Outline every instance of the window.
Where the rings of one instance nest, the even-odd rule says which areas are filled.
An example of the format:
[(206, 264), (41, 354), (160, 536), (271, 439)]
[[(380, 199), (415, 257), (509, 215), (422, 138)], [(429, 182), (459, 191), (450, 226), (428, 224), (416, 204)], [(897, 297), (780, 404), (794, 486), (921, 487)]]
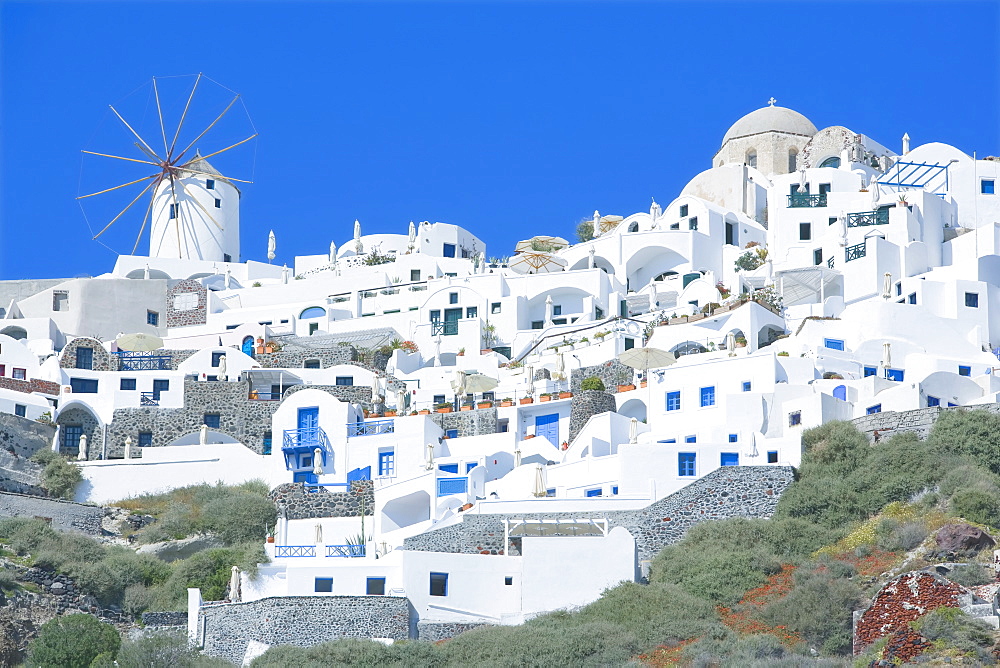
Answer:
[(458, 304), (458, 293), (456, 292), (451, 292), (453, 293), (449, 293), (449, 304)]
[(995, 194), (995, 181), (991, 179), (982, 179), (981, 182), (981, 194)]
[(169, 207), (169, 219), (173, 219), (176, 217), (175, 214), (175, 204), (170, 204)]
[(93, 369), (93, 348), (87, 347), (78, 347), (76, 351), (76, 362), (75, 367), (79, 369)]
[(811, 240), (811, 223), (799, 223), (799, 237), (800, 241), (807, 241)]
[(796, 426), (801, 425), (801, 411), (796, 411), (789, 414), (789, 426)]
[(304, 361), (304, 369), (321, 369), (321, 364), (320, 360), (316, 359), (309, 359)]
[(824, 339), (824, 347), (828, 348), (833, 350), (844, 351), (844, 340), (831, 339), (827, 338), (828, 339)]
[(927, 407), (936, 407), (940, 406), (940, 398), (929, 395), (927, 397)]
[(778, 451), (767, 451), (767, 464), (774, 464), (778, 462)]
[(436, 405), (441, 404), (446, 402), (446, 396), (444, 395), (434, 395), (433, 398), (433, 403)]
[(616, 495), (616, 497), (619, 493), (619, 488), (616, 484), (615, 486), (612, 486), (612, 495)]
[(326, 578), (316, 577), (314, 585), (314, 592), (319, 593), (332, 593), (333, 589), (333, 578)]
[[(26, 369), (22, 368), (18, 368), (14, 367), (16, 368), (12, 368), (12, 379), (26, 380)], [(96, 379), (94, 382), (97, 383)]]
[[(448, 429), (445, 433), (445, 437), (450, 439), (458, 438), (459, 434), (458, 429)], [(457, 469), (453, 472), (457, 473)]]
[(739, 466), (739, 453), (730, 453), (724, 452), (720, 454), (720, 466)]
[(5, 365), (0, 364), (0, 376), (5, 376)]
[(684, 438), (685, 443), (696, 443), (697, 439), (696, 435), (689, 435)]
[(907, 298), (907, 302), (910, 304), (917, 304), (917, 297), (916, 293), (911, 293)]
[(443, 243), (443, 257), (454, 258), (456, 255), (456, 248), (455, 244)]
[(560, 305), (553, 305), (553, 310), (552, 312), (553, 316), (557, 316), (562, 315), (562, 306)]
[(221, 352), (213, 352), (211, 356), (211, 367), (215, 368), (219, 367), (222, 358), (227, 353)]
[(546, 491), (546, 497), (555, 497), (556, 495), (556, 489), (554, 488), (548, 488)]
[(67, 448), (79, 448), (80, 441), (83, 434), (82, 425), (65, 425), (63, 427), (64, 439), (63, 446)]
[(265, 431), (262, 438), (262, 455), (270, 455), (272, 452), (272, 445), (273, 437), (271, 431)]
[(120, 381), (120, 390), (133, 391), (136, 389), (136, 379), (122, 378)]
[(491, 314), (497, 314), (501, 313), (501, 303), (499, 302), (494, 302), (496, 303), (491, 303)]
[(16, 404), (15, 403), (14, 412), (15, 415), (21, 417), (26, 417), (26, 405)]
[(738, 434), (729, 434), (728, 438), (728, 442), (733, 443), (739, 442), (738, 441)]
[(215, 183), (214, 179), (207, 179), (206, 182), (206, 189), (209, 190), (214, 190), (215, 188)]
[(335, 379), (335, 385), (340, 386), (354, 386), (353, 376), (337, 376)]
[(897, 296), (901, 296), (902, 292), (902, 286), (901, 282), (896, 282), (895, 286), (896, 288), (896, 294)]
[(378, 467), (379, 476), (390, 476), (394, 474), (394, 450), (389, 450), (385, 451), (379, 452)]
[(750, 392), (752, 389), (752, 382), (750, 381), (743, 381), (742, 384), (742, 391), (745, 392)]
[(872, 366), (863, 366), (863, 377), (875, 376), (877, 373), (877, 368)]
[(152, 446), (152, 432), (139, 432), (138, 437), (138, 447), (148, 447)]
[(198, 307), (199, 298), (197, 293), (189, 292), (175, 295), (173, 301), (173, 307), (175, 311), (187, 311), (195, 309)]
[(841, 159), (835, 156), (827, 158), (820, 163), (819, 168), (839, 168), (841, 164)]
[(466, 307), (466, 318), (473, 318), (477, 317), (478, 313), (478, 307)]
[(221, 200), (217, 198), (214, 199), (215, 208), (221, 208)]
[(969, 366), (959, 365), (958, 370), (958, 374), (961, 376), (971, 376), (971, 367)]
[(319, 327), (319, 323), (313, 322), (312, 322), (308, 324), (308, 335), (312, 335), (317, 332)]
[(585, 490), (585, 497), (600, 497), (602, 494), (602, 488), (593, 488)]
[(659, 442), (668, 444), (672, 444), (676, 443), (676, 438), (670, 438), (659, 441)]
[(680, 391), (666, 392), (666, 410), (671, 411), (680, 410), (681, 403), (680, 402)]
[(686, 204), (680, 206), (680, 208), (679, 213), (680, 217), (687, 217), (689, 214), (689, 206)]
[(691, 217), (688, 222), (689, 230), (696, 231), (698, 228), (698, 221), (697, 217)]
[(978, 296), (979, 297), (978, 293), (965, 292), (965, 306), (972, 308), (978, 308), (979, 302)]
[(813, 259), (814, 265), (818, 265), (822, 264), (823, 260), (823, 253), (822, 248), (813, 250)]
[(706, 407), (715, 405), (715, 387), (712, 386), (700, 388), (700, 395), (701, 407)]
[(887, 368), (885, 371), (885, 375), (886, 379), (891, 381), (902, 382), (904, 378), (904, 370), (900, 369), (895, 369)]
[(829, 193), (831, 190), (831, 184), (827, 183), (820, 183), (819, 186), (819, 191), (820, 195)]
[(53, 291), (53, 302), (52, 311), (69, 311), (69, 293), (66, 291)]
[(678, 453), (678, 476), (696, 476), (696, 453)]
[(313, 468), (313, 457), (310, 453), (310, 455), (300, 455), (300, 464), (299, 468)]
[(633, 349), (635, 345), (635, 339), (626, 337), (624, 340), (624, 349), (627, 350)]
[(753, 168), (757, 168), (757, 154), (754, 149), (750, 149), (746, 155), (746, 163), (749, 167)]
[(381, 596), (385, 594), (385, 577), (369, 577), (366, 581), (366, 594), (369, 595)]
[(169, 391), (169, 379), (155, 379), (153, 382), (153, 398), (159, 401), (161, 393), (165, 391)]
[(538, 321), (532, 321), (531, 326), (532, 329), (543, 329), (544, 323), (545, 322), (540, 320)]
[(478, 464), (477, 462), (468, 462), (470, 463), (466, 463), (466, 474), (467, 474), (473, 470)]
[(828, 220), (828, 225), (830, 225), (835, 224), (838, 220), (838, 218), (836, 217), (829, 217)]
[(505, 576), (504, 581), (504, 585), (507, 586), (511, 586), (513, 583), (513, 577), (511, 576)]
[(71, 388), (73, 393), (98, 393), (98, 380), (94, 379), (74, 378), (70, 379)]
[(792, 173), (796, 172), (796, 165), (797, 151), (794, 147), (789, 150), (788, 161), (788, 173)]
[(881, 412), (881, 404), (876, 404), (878, 405), (871, 406), (866, 409), (866, 414), (870, 415), (872, 414), (876, 414)]
[(430, 589), (429, 594), (432, 596), (447, 596), (447, 590), (448, 574), (431, 572), (429, 576), (430, 580)]
[(231, 255), (229, 254), (224, 254), (224, 262), (228, 263), (232, 261)]
[(220, 414), (216, 413), (205, 413), (203, 419), (203, 423), (210, 428), (216, 429), (220, 427)]
[(421, 270), (417, 269), (410, 269), (410, 281), (412, 282), (421, 281)]

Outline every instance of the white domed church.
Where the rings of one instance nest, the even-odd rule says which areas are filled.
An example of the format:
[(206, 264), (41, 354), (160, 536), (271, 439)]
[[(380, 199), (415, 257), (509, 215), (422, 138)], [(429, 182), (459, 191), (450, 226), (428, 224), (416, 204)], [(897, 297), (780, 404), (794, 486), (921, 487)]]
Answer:
[(817, 132), (817, 128), (808, 118), (796, 111), (785, 107), (775, 106), (773, 97), (767, 106), (747, 114), (734, 123), (724, 135), (721, 147), (714, 157), (713, 162), (716, 167), (731, 164), (744, 164), (768, 175), (778, 175), (796, 171), (798, 155)]

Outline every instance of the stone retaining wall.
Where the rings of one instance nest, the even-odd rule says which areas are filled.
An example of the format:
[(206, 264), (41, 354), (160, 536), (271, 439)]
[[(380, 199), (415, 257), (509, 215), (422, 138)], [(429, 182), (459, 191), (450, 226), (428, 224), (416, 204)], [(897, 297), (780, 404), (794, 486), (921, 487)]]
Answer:
[(0, 413), (0, 490), (35, 495), (44, 495), (44, 491), (40, 486), (41, 466), (30, 461), (30, 457), (40, 450), (50, 447), (56, 427), (6, 413)]
[(58, 383), (34, 378), (26, 380), (15, 379), (4, 376), (0, 378), (0, 388), (25, 393), (36, 393), (49, 395), (55, 397), (60, 395), (61, 387)]
[(141, 614), (142, 625), (147, 628), (178, 627), (186, 627), (188, 617), (187, 612), (145, 612)]
[(517, 518), (546, 519), (594, 517), (608, 518), (610, 528), (621, 526), (627, 529), (635, 539), (640, 561), (650, 559), (665, 546), (679, 541), (693, 525), (706, 521), (735, 517), (766, 518), (772, 515), (781, 495), (793, 481), (793, 467), (775, 466), (743, 466), (720, 468), (667, 497), (639, 510), (542, 513), (494, 514), (464, 514), (461, 523), (434, 530), (406, 539), (402, 549), (467, 554), (500, 555), (506, 553), (520, 555), (520, 539), (513, 539), (505, 546), (503, 520)]
[(607, 392), (594, 390), (574, 392), (571, 404), (569, 443), (573, 442), (579, 432), (592, 416), (607, 412), (616, 412), (617, 408), (615, 397)]
[(454, 429), (458, 431), (457, 437), (474, 436), (497, 433), (497, 410), (493, 408), (478, 409), (474, 408), (473, 410), (448, 413), (440, 413), (432, 412), (429, 417), (436, 424), (445, 432)]
[(282, 350), (270, 353), (255, 353), (254, 358), (263, 368), (303, 368), (306, 360), (319, 360), (321, 368), (325, 369), (334, 366), (348, 364), (357, 360), (357, 352), (353, 346), (334, 346), (323, 348), (312, 348), (298, 347), (291, 344), (283, 344)]
[(361, 515), (361, 506), (364, 501), (364, 515), (369, 516), (374, 515), (375, 502), (373, 481), (369, 480), (352, 481), (350, 491), (340, 492), (331, 492), (321, 487), (317, 492), (308, 492), (302, 483), (284, 483), (271, 490), (268, 496), (280, 514), (283, 507), (288, 519), (306, 519), (330, 517), (357, 517)]
[(269, 645), (293, 645), (305, 647), (344, 638), (391, 638), (395, 640), (409, 639), (412, 609), (406, 597), (374, 596), (302, 596), (269, 598), (245, 603), (233, 603), (204, 606), (198, 611), (204, 654), (221, 657), (237, 665), (242, 663), (248, 643), (253, 640)]
[(580, 386), (583, 379), (594, 376), (600, 378), (603, 382), (607, 392), (616, 393), (618, 384), (628, 384), (634, 382), (635, 370), (615, 359), (600, 364), (572, 370), (570, 379), (571, 389), (574, 395), (581, 391)]
[(283, 394), (282, 400), (295, 392), (307, 389), (313, 389), (325, 391), (342, 401), (350, 403), (358, 403), (366, 406), (370, 406), (372, 398), (372, 387), (366, 386), (310, 385), (301, 384), (289, 387)]
[(877, 413), (856, 418), (850, 421), (854, 426), (867, 435), (870, 441), (883, 440), (896, 433), (912, 432), (922, 439), (928, 436), (934, 424), (942, 412), (960, 410), (982, 410), (994, 413), (1000, 413), (1000, 404), (993, 403), (966, 407), (933, 407), (900, 412), (890, 411)]
[(92, 506), (54, 499), (46, 499), (25, 495), (0, 492), (0, 517), (41, 517), (51, 520), (52, 527), (61, 531), (75, 531), (97, 536), (102, 534), (101, 521), (105, 514), (104, 507)]
[(449, 639), (470, 630), (491, 625), (486, 623), (464, 622), (450, 622), (418, 621), (417, 626), (418, 636), (419, 640), (432, 642)]

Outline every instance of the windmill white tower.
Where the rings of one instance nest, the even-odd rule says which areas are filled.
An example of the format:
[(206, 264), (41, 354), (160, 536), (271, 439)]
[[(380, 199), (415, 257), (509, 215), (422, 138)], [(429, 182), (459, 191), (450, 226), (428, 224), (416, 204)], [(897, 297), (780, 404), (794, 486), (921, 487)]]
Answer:
[(196, 153), (192, 162), (186, 165), (190, 170), (181, 168), (172, 183), (167, 179), (158, 184), (154, 196), (149, 257), (193, 259), (227, 262), (240, 262), (239, 206), (241, 193), (238, 188), (221, 174), (206, 160)]

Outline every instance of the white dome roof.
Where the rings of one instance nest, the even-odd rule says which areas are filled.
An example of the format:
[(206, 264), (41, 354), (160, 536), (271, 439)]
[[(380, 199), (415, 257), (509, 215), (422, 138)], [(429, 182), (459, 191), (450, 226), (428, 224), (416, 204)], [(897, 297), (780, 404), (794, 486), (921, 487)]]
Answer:
[(818, 130), (809, 119), (794, 110), (778, 106), (767, 106), (756, 110), (742, 117), (728, 129), (722, 141), (723, 146), (730, 139), (768, 132), (779, 132), (812, 137)]

